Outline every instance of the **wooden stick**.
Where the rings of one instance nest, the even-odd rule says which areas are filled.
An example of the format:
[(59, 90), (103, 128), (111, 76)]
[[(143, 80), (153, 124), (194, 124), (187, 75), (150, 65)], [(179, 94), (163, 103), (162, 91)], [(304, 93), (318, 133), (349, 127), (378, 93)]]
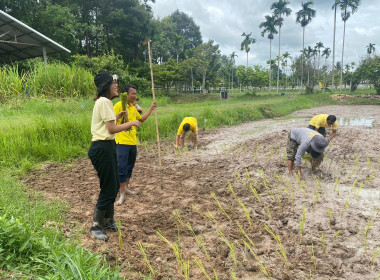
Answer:
[[(161, 181), (161, 189), (163, 189), (163, 180), (162, 171), (161, 152), (160, 144), (159, 133), (158, 122), (157, 109), (154, 111), (155, 115), (156, 131), (157, 137), (157, 141), (159, 160), (160, 179)], [(151, 76), (152, 90), (153, 101), (156, 101), (155, 94), (154, 80), (153, 73), (152, 59), (151, 50), (151, 42), (149, 39), (148, 43), (148, 47), (149, 59)]]

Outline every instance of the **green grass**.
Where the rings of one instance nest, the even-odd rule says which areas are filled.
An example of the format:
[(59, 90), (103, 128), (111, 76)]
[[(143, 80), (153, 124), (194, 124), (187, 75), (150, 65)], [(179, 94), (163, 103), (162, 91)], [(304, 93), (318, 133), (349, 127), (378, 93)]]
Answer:
[[(64, 217), (69, 206), (61, 201), (42, 198), (40, 194), (28, 190), (18, 181), (17, 176), (35, 168), (41, 163), (47, 161), (63, 162), (73, 158), (86, 156), (91, 141), (90, 124), (94, 101), (90, 98), (63, 99), (31, 98), (16, 97), (18, 98), (7, 98), (5, 103), (0, 104), (0, 189), (0, 278), (11, 276), (15, 279), (97, 279), (118, 279), (119, 266), (111, 268), (104, 259), (81, 247), (76, 240), (68, 239), (62, 235), (62, 227), (65, 223)], [(158, 119), (161, 139), (174, 141), (174, 137), (179, 124), (184, 117), (191, 116), (197, 117), (199, 128), (211, 129), (226, 125), (233, 125), (243, 122), (287, 115), (296, 110), (337, 103), (332, 101), (330, 94), (296, 95), (290, 99), (288, 93), (284, 96), (231, 93), (229, 101), (221, 101), (218, 94), (205, 95), (206, 102), (202, 102), (203, 95), (185, 95), (169, 99), (159, 97)], [(149, 118), (139, 129), (138, 134), (141, 141), (156, 141), (154, 114)], [(148, 98), (141, 98), (139, 103), (146, 113), (152, 101)], [(367, 99), (355, 98), (356, 104), (366, 104)]]

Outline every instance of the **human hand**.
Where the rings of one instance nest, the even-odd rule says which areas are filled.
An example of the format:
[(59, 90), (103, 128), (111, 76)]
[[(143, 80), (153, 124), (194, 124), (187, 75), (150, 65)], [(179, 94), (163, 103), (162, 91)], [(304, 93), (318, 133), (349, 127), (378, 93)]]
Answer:
[(141, 126), (141, 122), (137, 120), (131, 122), (132, 124), (132, 126), (140, 127)]
[(152, 111), (156, 109), (158, 106), (156, 101), (154, 101), (151, 106), (151, 109)]
[(119, 112), (116, 116), (116, 120), (117, 120), (123, 117), (124, 114), (127, 114), (127, 111), (123, 111)]

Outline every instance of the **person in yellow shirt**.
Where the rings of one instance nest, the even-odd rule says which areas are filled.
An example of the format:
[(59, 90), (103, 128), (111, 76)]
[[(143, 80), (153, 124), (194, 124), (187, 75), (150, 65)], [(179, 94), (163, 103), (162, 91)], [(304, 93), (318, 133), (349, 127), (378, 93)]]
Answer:
[(197, 122), (196, 118), (192, 117), (185, 117), (179, 126), (176, 137), (176, 142), (175, 147), (177, 148), (178, 146), (183, 147), (184, 145), (184, 140), (188, 131), (191, 131), (193, 135), (192, 134), (192, 139), (194, 146), (197, 146), (197, 140), (198, 134), (197, 136), (198, 131), (197, 126)]
[(325, 137), (326, 137), (326, 129), (324, 128), (331, 127), (332, 129), (332, 133), (328, 139), (330, 141), (336, 136), (337, 128), (336, 116), (333, 115), (321, 114), (313, 117), (310, 122), (308, 128), (309, 128), (318, 132)]
[[(120, 197), (116, 204), (117, 205), (123, 204), (127, 194), (137, 194), (127, 189), (130, 181), (137, 156), (137, 132), (135, 127), (133, 126), (131, 130), (121, 132), (116, 134), (116, 145), (119, 167), (120, 189)], [(146, 113), (142, 117), (139, 113), (134, 105), (137, 98), (137, 87), (132, 85), (128, 85), (124, 87), (124, 92), (128, 93), (128, 99), (126, 111), (128, 122), (135, 121), (144, 122), (157, 107), (157, 103), (155, 100)], [(123, 111), (121, 101), (114, 105), (115, 115)], [(122, 119), (118, 119), (117, 125), (121, 125)]]

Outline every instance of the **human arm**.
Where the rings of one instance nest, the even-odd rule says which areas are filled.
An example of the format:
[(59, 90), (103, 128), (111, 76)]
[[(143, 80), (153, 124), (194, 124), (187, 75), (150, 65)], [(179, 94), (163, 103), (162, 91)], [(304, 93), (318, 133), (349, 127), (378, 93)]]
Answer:
[(330, 141), (336, 136), (337, 132), (337, 130), (332, 130), (332, 134), (330, 136), (328, 140)]
[(157, 107), (157, 103), (158, 102), (154, 101), (150, 108), (148, 110), (141, 118), (139, 121), (142, 122), (144, 122)]
[(118, 125), (117, 126), (114, 120), (110, 121), (107, 121), (106, 123), (106, 127), (109, 133), (112, 134), (118, 133), (126, 130), (132, 127), (133, 126), (140, 127), (141, 124), (140, 121), (133, 121)]
[(121, 118), (122, 118), (124, 114), (127, 114), (128, 116), (128, 112), (126, 111), (122, 111), (117, 114), (116, 115), (116, 121), (117, 121)]

